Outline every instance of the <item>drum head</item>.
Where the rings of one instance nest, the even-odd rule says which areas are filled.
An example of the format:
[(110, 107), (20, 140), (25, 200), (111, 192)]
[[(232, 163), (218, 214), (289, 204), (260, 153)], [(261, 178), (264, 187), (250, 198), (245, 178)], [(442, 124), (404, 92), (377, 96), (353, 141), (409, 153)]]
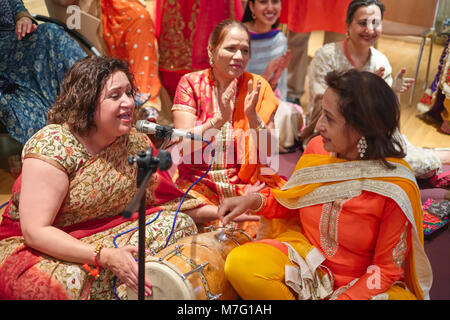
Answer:
[[(146, 277), (149, 277), (152, 287), (152, 294), (144, 299), (149, 300), (194, 300), (196, 299), (191, 285), (189, 281), (182, 278), (183, 274), (176, 266), (164, 260), (160, 261), (154, 258), (148, 258), (145, 265), (146, 273)], [(137, 300), (137, 294), (128, 287), (127, 290), (128, 300)]]

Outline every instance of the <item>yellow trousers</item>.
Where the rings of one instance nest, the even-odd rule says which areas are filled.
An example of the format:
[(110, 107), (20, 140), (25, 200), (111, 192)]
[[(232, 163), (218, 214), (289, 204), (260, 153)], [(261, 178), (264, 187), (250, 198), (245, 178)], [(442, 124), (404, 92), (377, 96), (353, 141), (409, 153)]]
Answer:
[[(287, 255), (277, 248), (269, 244), (258, 242), (251, 242), (235, 248), (228, 254), (225, 264), (225, 273), (229, 281), (240, 297), (246, 300), (293, 300), (297, 299), (296, 294), (286, 285), (284, 280), (285, 274), (285, 265), (292, 265)], [(386, 292), (388, 300), (415, 300), (416, 298), (412, 293), (398, 285), (394, 285)]]
[(296, 299), (293, 292), (284, 284), (284, 272), (286, 264), (291, 264), (289, 258), (279, 249), (265, 243), (251, 242), (235, 248), (231, 251), (227, 257), (225, 265), (225, 273), (228, 279), (240, 297), (246, 300), (292, 300)]

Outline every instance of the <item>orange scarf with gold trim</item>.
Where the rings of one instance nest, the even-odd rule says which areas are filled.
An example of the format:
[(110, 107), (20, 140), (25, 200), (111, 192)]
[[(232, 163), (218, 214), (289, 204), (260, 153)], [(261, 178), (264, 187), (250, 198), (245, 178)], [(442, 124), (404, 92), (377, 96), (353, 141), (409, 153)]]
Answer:
[[(244, 72), (239, 89), (239, 93), (236, 99), (235, 108), (233, 119), (233, 128), (235, 132), (241, 130), (245, 133), (249, 128), (248, 120), (244, 112), (245, 100), (248, 90), (248, 83), (251, 78), (253, 82), (253, 89), (256, 89), (257, 80), (261, 78), (261, 88), (256, 108), (256, 111), (265, 124), (269, 122), (272, 116), (275, 112), (279, 103), (267, 81), (258, 75)], [(245, 138), (245, 144), (242, 155), (243, 161), (238, 175), (241, 180), (246, 183), (253, 184), (259, 181), (266, 183), (266, 185), (272, 188), (280, 188), (286, 181), (274, 172), (268, 175), (261, 172), (261, 168), (266, 166), (260, 164), (259, 159), (255, 163), (251, 157), (250, 152), (258, 149), (256, 145), (257, 143), (251, 135), (247, 135)]]

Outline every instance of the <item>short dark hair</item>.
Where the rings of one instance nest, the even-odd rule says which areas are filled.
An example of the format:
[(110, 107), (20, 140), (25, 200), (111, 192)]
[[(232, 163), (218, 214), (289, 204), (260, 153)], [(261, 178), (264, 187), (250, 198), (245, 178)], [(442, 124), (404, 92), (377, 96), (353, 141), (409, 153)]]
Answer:
[[(249, 6), (249, 2), (255, 3), (255, 0), (248, 0), (244, 13), (243, 18), (240, 20), (243, 22), (250, 22), (254, 21), (254, 19), (251, 11)], [(279, 24), (279, 17), (276, 22), (271, 26), (272, 29), (277, 28), (278, 28)]]
[(327, 74), (325, 79), (328, 87), (334, 91), (339, 97), (338, 105), (339, 109), (345, 120), (347, 125), (353, 128), (360, 134), (365, 137), (368, 145), (365, 155), (365, 159), (380, 160), (389, 168), (394, 167), (385, 160), (385, 157), (404, 158), (406, 154), (403, 149), (398, 132), (400, 116), (400, 106), (398, 98), (390, 86), (380, 77), (371, 72), (359, 71), (354, 69), (343, 72), (333, 71)]
[(133, 97), (135, 95), (136, 89), (133, 76), (129, 70), (126, 62), (118, 59), (107, 57), (89, 56), (78, 61), (69, 69), (64, 78), (61, 85), (60, 93), (56, 99), (54, 106), (49, 110), (48, 117), (49, 124), (67, 124), (72, 131), (82, 136), (87, 135), (91, 129), (96, 128), (94, 120), (94, 115), (101, 92), (110, 76), (117, 71), (121, 71), (125, 73), (131, 85)]
[(376, 5), (380, 8), (381, 14), (382, 19), (384, 14), (385, 9), (385, 5), (378, 0), (353, 0), (349, 5), (347, 9), (346, 20), (346, 24), (348, 25), (352, 23), (354, 16), (355, 13), (360, 7), (365, 6)]

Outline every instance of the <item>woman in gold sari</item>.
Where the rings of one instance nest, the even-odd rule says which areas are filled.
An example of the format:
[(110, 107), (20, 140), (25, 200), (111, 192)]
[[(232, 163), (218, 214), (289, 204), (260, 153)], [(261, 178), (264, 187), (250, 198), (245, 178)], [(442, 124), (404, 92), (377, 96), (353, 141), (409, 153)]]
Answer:
[(403, 159), (404, 153), (400, 142), (394, 139), (399, 120), (399, 104), (394, 92), (381, 78), (372, 73), (351, 70), (343, 73), (331, 72), (326, 77), (328, 87), (323, 97), (323, 107), (316, 128), (320, 135), (311, 140), (288, 182), (279, 190), (267, 188), (258, 193), (227, 199), (219, 206), (219, 215), (223, 217), (224, 224), (244, 212), (250, 210), (262, 216), (259, 240), (232, 250), (226, 261), (225, 270), (227, 277), (241, 297), (246, 299), (428, 299), (432, 280), (431, 268), (423, 247), (423, 222), (419, 191), (411, 168)]
[[(210, 171), (192, 190), (193, 194), (209, 203), (212, 217), (216, 217), (217, 206), (224, 198), (243, 194), (249, 185), (265, 184), (275, 188), (283, 184), (284, 180), (263, 164), (264, 156), (271, 157), (278, 145), (271, 134), (273, 127), (273, 117), (278, 106), (278, 102), (269, 84), (260, 76), (244, 71), (250, 58), (250, 36), (247, 29), (240, 21), (225, 20), (218, 24), (210, 36), (208, 50), (211, 68), (187, 74), (181, 78), (176, 93), (172, 110), (175, 128), (191, 131), (203, 136), (208, 140), (214, 138), (215, 159)], [(185, 190), (207, 171), (210, 161), (206, 159), (210, 151), (208, 147), (196, 148), (191, 152), (185, 150), (191, 144), (183, 146), (183, 161), (178, 167), (178, 177), (175, 183), (181, 190)], [(256, 223), (246, 229), (251, 233), (256, 233)], [(200, 160), (195, 156), (196, 152), (200, 154)]]
[[(33, 135), (23, 148), (23, 172), (13, 186), (11, 199), (4, 213), (0, 227), (0, 299), (113, 299), (116, 287), (118, 296), (126, 298), (126, 287), (137, 292), (138, 266), (134, 256), (138, 251), (137, 213), (126, 219), (121, 215), (136, 193), (136, 167), (128, 165), (128, 157), (153, 146), (145, 134), (137, 133), (133, 126), (135, 88), (131, 74), (126, 63), (120, 60), (104, 57), (88, 57), (76, 63), (69, 71), (62, 83), (61, 92), (49, 114), (49, 124)], [(196, 226), (193, 220), (186, 212), (196, 219), (201, 202), (195, 199), (186, 199), (180, 208), (183, 212), (175, 213), (183, 193), (176, 189), (168, 173), (158, 171), (150, 177), (146, 191), (146, 249), (155, 252), (185, 236), (196, 233)], [(151, 284), (147, 279), (145, 293), (151, 295)]]

